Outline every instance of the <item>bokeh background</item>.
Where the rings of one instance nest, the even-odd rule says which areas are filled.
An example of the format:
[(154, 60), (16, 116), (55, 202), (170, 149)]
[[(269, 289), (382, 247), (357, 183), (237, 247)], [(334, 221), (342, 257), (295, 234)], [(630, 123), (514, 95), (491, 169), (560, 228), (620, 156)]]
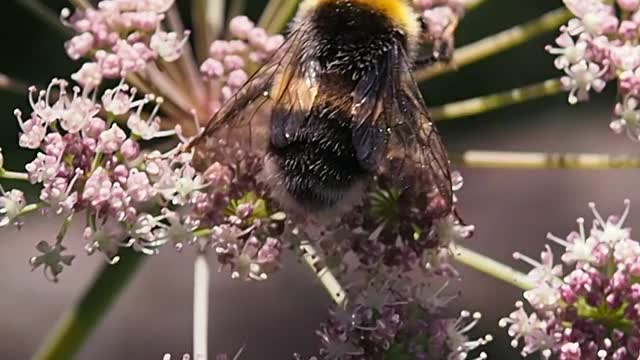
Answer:
[[(543, 248), (547, 231), (563, 236), (576, 227), (575, 220), (579, 215), (591, 219), (587, 203), (594, 200), (603, 214), (620, 213), (625, 197), (638, 204), (637, 186), (640, 182), (640, 172), (633, 170), (505, 170), (461, 168), (466, 181), (460, 196), (462, 213), (467, 222), (477, 226), (477, 233), (467, 246), (526, 271), (528, 267), (512, 260), (511, 253), (520, 251), (536, 257)], [(230, 280), (226, 274), (214, 274), (211, 291), (210, 348), (218, 352), (233, 352), (245, 344), (244, 360), (272, 360), (291, 359), (291, 353), (312, 354), (319, 343), (314, 331), (326, 315), (330, 301), (306, 267), (292, 258), (285, 263), (286, 268), (264, 283), (250, 284)], [(78, 359), (161, 359), (164, 353), (180, 354), (191, 350), (192, 275), (193, 253), (188, 250), (178, 254), (168, 248), (158, 256), (150, 258), (80, 353)], [(28, 258), (35, 254), (34, 246), (38, 241), (52, 239), (60, 220), (31, 217), (22, 231), (0, 229), (0, 358), (10, 360), (28, 359), (65, 309), (80, 296), (104, 261), (98, 256), (84, 257), (79, 225), (73, 228), (66, 243), (72, 252), (79, 255), (57, 285), (46, 281), (40, 272), (29, 272)], [(438, 124), (445, 142), (452, 152), (474, 149), (489, 150), (636, 153), (639, 145), (607, 130), (614, 94), (605, 92), (586, 104), (569, 108), (564, 96), (549, 98), (479, 116)], [(63, 48), (64, 37), (36, 19), (17, 1), (0, 1), (0, 72), (39, 86), (48, 83), (50, 78), (67, 76), (79, 66), (67, 58)], [(435, 105), (523, 85), (559, 75), (552, 65), (553, 58), (543, 51), (544, 44), (552, 42), (556, 34), (550, 34), (508, 52), (427, 83), (424, 88), (428, 104)], [(461, 292), (460, 298), (452, 304), (451, 312), (465, 309), (481, 311), (485, 316), (474, 334), (492, 333), (496, 340), (487, 349), (491, 359), (519, 359), (518, 353), (510, 348), (505, 330), (497, 327), (498, 319), (510, 313), (522, 292), (486, 276), (460, 266), (464, 280), (450, 284), (450, 293)], [(558, 0), (490, 0), (464, 18), (459, 32), (458, 43), (463, 44), (532, 18), (563, 4)], [(17, 148), (17, 124), (12, 114), (14, 107), (28, 108), (26, 94), (0, 93), (0, 140), (7, 169), (21, 169), (32, 154)], [(250, 0), (248, 13), (255, 19), (266, 2)], [(57, 11), (69, 4), (62, 0), (45, 0), (46, 4)], [(637, 204), (628, 223), (640, 226)], [(177, 0), (185, 15), (190, 1)], [(21, 186), (3, 180), (4, 187)]]

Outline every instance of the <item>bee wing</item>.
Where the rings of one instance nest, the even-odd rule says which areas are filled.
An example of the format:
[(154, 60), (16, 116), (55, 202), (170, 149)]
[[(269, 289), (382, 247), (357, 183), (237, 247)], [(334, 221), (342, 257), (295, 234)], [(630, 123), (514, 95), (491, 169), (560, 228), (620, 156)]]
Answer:
[[(219, 149), (221, 140), (240, 143), (257, 152), (265, 152), (270, 133), (270, 121), (274, 109), (286, 109), (293, 114), (293, 108), (298, 108), (304, 106), (313, 101), (317, 90), (317, 80), (315, 76), (309, 76), (302, 73), (309, 68), (301, 65), (304, 28), (300, 28), (291, 33), (285, 42), (265, 64), (252, 75), (249, 79), (217, 112), (208, 123), (203, 132), (199, 135), (188, 145), (188, 149), (195, 149), (194, 158), (194, 163), (197, 168), (204, 169), (211, 163), (216, 160), (216, 153)], [(306, 79), (307, 89), (306, 90), (294, 84), (299, 79)]]
[[(425, 192), (431, 215), (441, 217), (450, 214), (453, 209), (453, 191), (448, 156), (439, 134), (430, 118), (422, 95), (412, 73), (412, 68), (409, 58), (399, 45), (390, 50), (384, 60), (375, 65), (376, 70), (359, 82), (353, 94), (354, 101), (353, 118), (359, 124), (372, 124), (366, 128), (385, 129), (387, 139), (384, 151), (376, 150), (384, 161), (380, 171), (389, 175), (403, 186), (414, 186), (416, 191)], [(354, 137), (354, 145), (371, 143), (376, 135), (370, 130), (363, 138)]]

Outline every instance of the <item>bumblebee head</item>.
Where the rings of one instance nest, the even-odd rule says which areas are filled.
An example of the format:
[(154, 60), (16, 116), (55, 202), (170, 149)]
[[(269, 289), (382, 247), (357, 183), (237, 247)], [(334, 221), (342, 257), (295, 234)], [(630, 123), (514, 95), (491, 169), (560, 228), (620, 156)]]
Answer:
[(340, 3), (366, 7), (382, 15), (388, 19), (390, 23), (405, 34), (410, 44), (414, 44), (420, 36), (421, 30), (421, 26), (418, 14), (416, 13), (409, 0), (304, 0), (300, 5), (298, 13), (298, 18), (303, 18), (307, 16), (317, 8), (325, 4), (332, 3)]

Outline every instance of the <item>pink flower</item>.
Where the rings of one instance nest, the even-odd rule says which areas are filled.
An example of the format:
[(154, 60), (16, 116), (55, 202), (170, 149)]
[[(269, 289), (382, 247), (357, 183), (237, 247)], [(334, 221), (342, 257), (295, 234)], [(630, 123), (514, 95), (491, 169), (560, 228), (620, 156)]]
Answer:
[(111, 128), (100, 134), (98, 142), (98, 150), (102, 152), (107, 154), (111, 154), (117, 152), (120, 148), (123, 143), (126, 139), (126, 135), (122, 129), (117, 125), (113, 124)]

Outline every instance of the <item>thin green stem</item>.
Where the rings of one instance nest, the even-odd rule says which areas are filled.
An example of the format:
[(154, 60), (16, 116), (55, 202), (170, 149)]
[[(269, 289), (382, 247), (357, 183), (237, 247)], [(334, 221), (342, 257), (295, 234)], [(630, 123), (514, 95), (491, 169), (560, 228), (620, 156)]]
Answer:
[(264, 28), (270, 23), (275, 16), (279, 8), (285, 0), (270, 0), (265, 7), (258, 22), (258, 26)]
[(309, 241), (303, 241), (300, 246), (302, 253), (302, 257), (306, 264), (312, 269), (319, 280), (333, 300), (339, 306), (344, 304), (346, 300), (346, 292), (331, 271), (326, 265), (324, 261), (319, 255), (317, 251)]
[(259, 26), (265, 29), (270, 34), (280, 33), (285, 27), (294, 14), (299, 2), (298, 0), (271, 0), (266, 7), (259, 22)]
[(510, 267), (479, 253), (461, 246), (456, 245), (452, 250), (456, 261), (482, 273), (483, 273), (514, 286), (526, 290), (533, 288), (533, 286), (528, 280), (526, 275)]
[(57, 30), (63, 34), (68, 35), (72, 34), (72, 30), (64, 26), (61, 22), (59, 17), (49, 8), (37, 0), (16, 0), (17, 3), (25, 8), (33, 14), (43, 22), (52, 28)]
[(472, 10), (486, 2), (486, 0), (466, 0), (464, 4), (467, 11)]
[(640, 156), (636, 155), (622, 154), (618, 155), (604, 154), (572, 153), (515, 152), (493, 151), (484, 151), (472, 150), (459, 154), (452, 154), (451, 159), (457, 165), (475, 168), (498, 168), (521, 169), (591, 169), (595, 170), (604, 169), (627, 168), (640, 168)]
[(543, 97), (554, 95), (564, 91), (559, 79), (551, 79), (535, 84), (498, 93), (456, 102), (436, 107), (431, 108), (431, 114), (433, 119), (437, 121), (451, 120), (487, 112), (512, 105), (529, 101)]
[(293, 17), (295, 13), (298, 6), (298, 1), (294, 0), (289, 0), (284, 2), (282, 6), (266, 29), (268, 33), (272, 34), (281, 33), (285, 29), (287, 25)]
[(4, 170), (5, 169), (0, 169), (0, 177), (1, 179), (14, 180), (25, 181), (29, 181), (29, 178), (27, 173), (16, 172)]
[(447, 63), (440, 63), (417, 70), (415, 76), (418, 81), (424, 81), (434, 77), (454, 70), (492, 56), (525, 43), (533, 38), (550, 31), (556, 31), (560, 26), (571, 18), (572, 14), (565, 8), (560, 8), (545, 14), (538, 18), (526, 23), (495, 34), (460, 48), (454, 52), (451, 62)]
[(78, 303), (66, 312), (56, 326), (50, 333), (43, 346), (34, 356), (34, 360), (50, 360), (73, 359), (100, 322), (108, 312), (118, 297), (133, 278), (146, 256), (131, 249), (122, 249), (119, 255), (121, 260), (115, 265), (105, 265), (91, 286)]
[(72, 221), (73, 217), (73, 212), (72, 214), (65, 218), (65, 219), (56, 237), (56, 244), (61, 244), (68, 231)]
[(228, 18), (231, 19), (237, 16), (244, 14), (246, 9), (247, 1), (248, 0), (233, 0), (229, 6)]
[(192, 13), (193, 25), (195, 30), (194, 34), (196, 47), (196, 52), (197, 58), (201, 61), (207, 58), (209, 44), (221, 35), (224, 29), (225, 23), (225, 0), (192, 0)]

